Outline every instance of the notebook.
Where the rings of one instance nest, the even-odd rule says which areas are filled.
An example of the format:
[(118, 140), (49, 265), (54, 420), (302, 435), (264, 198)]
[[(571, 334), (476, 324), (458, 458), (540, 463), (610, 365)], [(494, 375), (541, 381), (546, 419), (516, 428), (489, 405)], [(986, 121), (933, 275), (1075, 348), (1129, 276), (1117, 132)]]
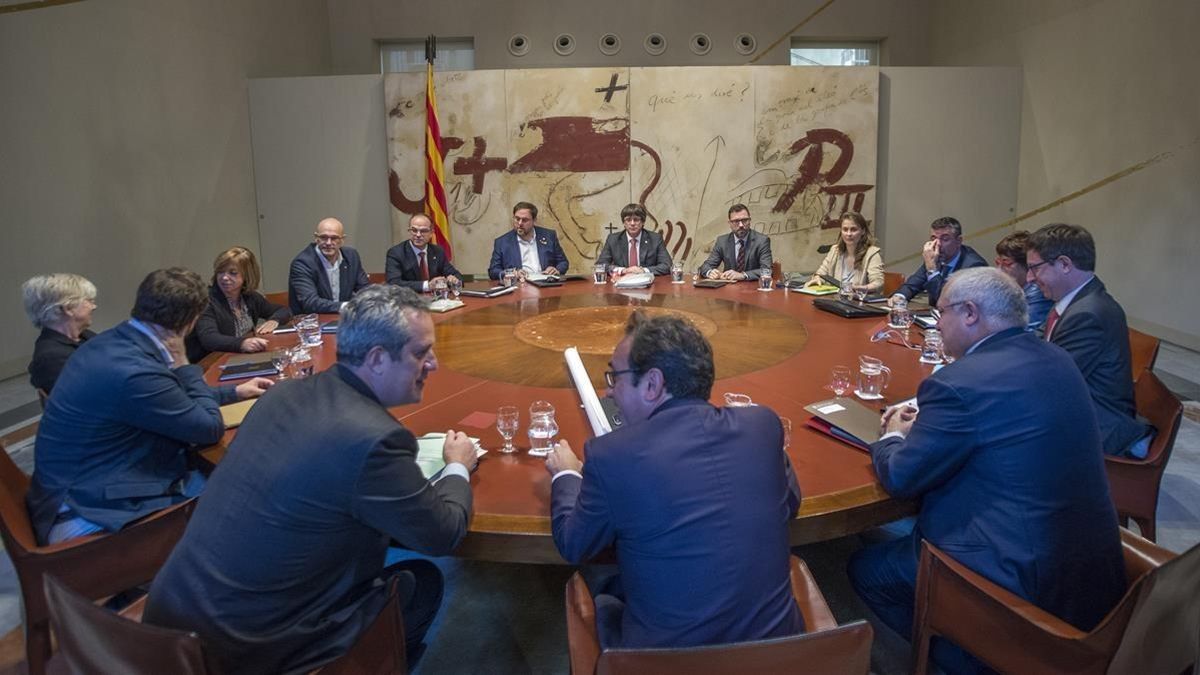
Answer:
[(224, 368), (218, 379), (224, 381), (262, 376), (273, 376), (278, 374), (278, 371), (270, 359), (267, 360), (240, 364)]
[(517, 291), (517, 285), (507, 287), (503, 286), (495, 286), (487, 288), (463, 288), (460, 295), (471, 297), (493, 298)]
[(813, 304), (819, 309), (847, 318), (874, 318), (889, 315), (889, 309), (885, 307), (845, 301), (840, 299), (822, 297), (813, 300)]
[(881, 414), (877, 411), (866, 407), (853, 399), (845, 397), (839, 397), (821, 401), (805, 406), (805, 410), (813, 414), (807, 425), (862, 450), (867, 450), (870, 443), (879, 439)]

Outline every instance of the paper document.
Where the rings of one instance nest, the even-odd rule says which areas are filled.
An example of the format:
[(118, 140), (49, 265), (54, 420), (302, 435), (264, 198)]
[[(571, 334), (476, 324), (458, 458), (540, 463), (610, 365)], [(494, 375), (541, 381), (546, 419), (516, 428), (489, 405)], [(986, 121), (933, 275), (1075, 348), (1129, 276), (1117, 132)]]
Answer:
[(601, 436), (613, 430), (602, 407), (598, 396), (592, 384), (578, 351), (575, 347), (568, 347), (564, 352), (564, 357), (570, 374), (580, 398), (587, 417), (595, 436)]
[(246, 415), (258, 399), (252, 398), (232, 404), (221, 406), (220, 410), (226, 430), (227, 429), (239, 427)]
[[(429, 433), (417, 439), (418, 443), (418, 450), (416, 462), (427, 480), (433, 480), (442, 470), (446, 464), (443, 457), (443, 447), (446, 435), (442, 433)], [(476, 447), (476, 457), (481, 457), (488, 452), (480, 446), (478, 438), (469, 437)]]

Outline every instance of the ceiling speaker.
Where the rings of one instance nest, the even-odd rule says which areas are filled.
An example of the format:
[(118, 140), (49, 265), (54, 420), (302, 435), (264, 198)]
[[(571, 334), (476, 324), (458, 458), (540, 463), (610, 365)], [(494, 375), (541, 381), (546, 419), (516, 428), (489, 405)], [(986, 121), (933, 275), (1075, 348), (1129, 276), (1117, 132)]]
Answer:
[(567, 56), (573, 53), (576, 47), (576, 41), (572, 34), (565, 33), (557, 36), (554, 42), (554, 51), (561, 56)]
[(616, 34), (610, 33), (606, 33), (600, 37), (599, 44), (599, 49), (601, 53), (607, 56), (612, 56), (617, 54), (621, 48), (621, 40)]
[(692, 52), (697, 55), (706, 55), (711, 51), (712, 43), (708, 35), (704, 33), (694, 33), (691, 37), (689, 46)]
[(663, 54), (666, 50), (667, 44), (665, 37), (660, 33), (655, 32), (647, 35), (644, 41), (644, 50), (651, 55), (656, 56)]
[(749, 33), (740, 33), (735, 38), (734, 45), (736, 53), (743, 55), (750, 55), (754, 53), (757, 45), (755, 37)]
[(528, 53), (530, 46), (530, 42), (526, 35), (522, 34), (513, 34), (508, 41), (508, 50), (511, 55), (516, 56), (523, 56)]

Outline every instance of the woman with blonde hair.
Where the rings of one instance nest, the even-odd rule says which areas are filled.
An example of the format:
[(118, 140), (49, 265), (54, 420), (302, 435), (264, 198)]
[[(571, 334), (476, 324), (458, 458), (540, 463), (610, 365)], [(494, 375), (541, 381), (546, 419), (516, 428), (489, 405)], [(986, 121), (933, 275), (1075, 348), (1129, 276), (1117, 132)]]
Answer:
[(876, 245), (867, 222), (860, 213), (848, 212), (842, 215), (840, 235), (837, 243), (829, 252), (812, 278), (806, 285), (816, 285), (824, 283), (822, 276), (829, 276), (837, 279), (844, 289), (865, 290), (870, 293), (880, 292), (885, 284), (881, 249)]
[(198, 320), (188, 345), (189, 360), (196, 361), (211, 352), (235, 352), (248, 353), (264, 351), (269, 344), (264, 335), (270, 335), (274, 329), (291, 318), (291, 312), (287, 307), (271, 303), (258, 290), (261, 279), (260, 267), (253, 253), (244, 247), (236, 246), (221, 253), (213, 262), (213, 273), (208, 305)]
[(95, 335), (89, 328), (96, 305), (97, 288), (87, 279), (77, 274), (58, 273), (36, 276), (26, 281), (22, 286), (24, 308), (33, 325), (42, 330), (35, 343), (34, 353), (28, 369), (32, 386), (49, 394), (68, 359), (82, 343)]

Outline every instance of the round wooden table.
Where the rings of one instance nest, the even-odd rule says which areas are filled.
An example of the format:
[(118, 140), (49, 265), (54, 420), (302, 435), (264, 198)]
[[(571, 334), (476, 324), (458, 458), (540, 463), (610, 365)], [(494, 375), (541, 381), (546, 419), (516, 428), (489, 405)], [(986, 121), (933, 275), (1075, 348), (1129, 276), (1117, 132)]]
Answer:
[[(391, 412), (416, 434), (454, 429), (479, 438), (488, 451), (473, 474), (474, 514), (468, 533), (456, 556), (496, 561), (563, 564), (550, 535), (550, 477), (541, 458), (527, 455), (528, 406), (535, 400), (547, 400), (555, 406), (561, 435), (580, 455), (592, 433), (566, 369), (562, 348), (577, 345), (599, 394), (604, 395), (602, 376), (628, 315), (636, 308), (681, 314), (693, 319), (713, 344), (716, 374), (711, 401), (721, 406), (725, 392), (744, 393), (792, 421), (790, 454), (804, 498), (791, 528), (791, 544), (798, 545), (847, 535), (916, 512), (914, 503), (889, 498), (877, 482), (867, 454), (806, 427), (804, 406), (834, 395), (825, 388), (833, 365), (848, 365), (856, 373), (859, 354), (881, 357), (893, 372), (884, 400), (871, 403), (876, 408), (914, 396), (919, 383), (933, 368), (918, 361), (919, 353), (895, 344), (869, 341), (883, 320), (846, 319), (815, 309), (811, 296), (781, 289), (763, 293), (748, 281), (712, 290), (670, 283), (669, 277), (659, 277), (650, 289), (626, 291), (578, 280), (551, 289), (525, 284), (514, 293), (494, 299), (464, 298), (466, 307), (434, 316), (439, 369), (427, 379), (422, 401)], [(495, 452), (503, 443), (494, 426), (496, 408), (507, 403), (521, 409), (521, 428), (513, 441), (521, 451), (511, 456)], [(335, 363), (336, 336), (326, 335), (323, 347), (312, 351), (318, 371)], [(237, 430), (229, 430), (220, 444), (201, 453), (217, 464)], [(295, 334), (271, 337), (272, 347), (294, 345)], [(206, 376), (215, 385), (218, 369), (212, 367)]]

